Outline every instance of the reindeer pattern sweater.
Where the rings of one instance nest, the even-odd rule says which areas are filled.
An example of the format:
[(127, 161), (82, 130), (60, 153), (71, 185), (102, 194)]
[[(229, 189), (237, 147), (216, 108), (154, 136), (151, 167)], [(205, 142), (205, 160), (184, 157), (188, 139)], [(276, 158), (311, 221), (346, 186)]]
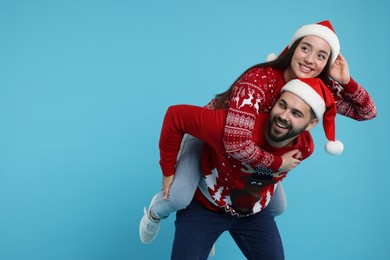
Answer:
[[(205, 141), (201, 158), (201, 169), (204, 180), (207, 186), (206, 197), (198, 191), (195, 196), (198, 201), (211, 210), (222, 210), (237, 216), (248, 216), (256, 213), (267, 206), (276, 188), (275, 184), (283, 179), (287, 173), (280, 173), (273, 177), (273, 171), (266, 168), (255, 168), (232, 157), (226, 152), (222, 140), (227, 113), (226, 109), (215, 110), (187, 105), (176, 105), (169, 108), (165, 116), (160, 139), (160, 153), (161, 159), (160, 163), (164, 174), (169, 175), (174, 169), (182, 138), (185, 132)], [(309, 132), (305, 131), (296, 138), (291, 146), (280, 148), (275, 148), (267, 144), (264, 139), (263, 130), (269, 114), (259, 114), (254, 124), (254, 131), (253, 140), (256, 145), (278, 156), (295, 149), (299, 149), (301, 153), (300, 160), (304, 160), (312, 154), (314, 147), (313, 141)]]
[[(236, 82), (229, 101), (226, 105), (228, 113), (224, 131), (224, 144), (226, 151), (229, 155), (254, 167), (264, 167), (269, 168), (276, 172), (280, 167), (282, 163), (282, 159), (266, 151), (254, 143), (253, 138), (254, 123), (259, 113), (268, 113), (280, 95), (280, 90), (286, 84), (283, 74), (283, 72), (269, 67), (262, 68), (254, 67), (242, 75)], [(328, 88), (332, 93), (336, 103), (338, 113), (359, 121), (370, 119), (376, 116), (377, 112), (373, 101), (365, 89), (358, 84), (351, 78), (350, 82), (345, 85), (340, 85), (334, 81)]]
[[(283, 153), (274, 153), (265, 150), (254, 141), (255, 134), (254, 129), (257, 118), (265, 112), (269, 112), (279, 96), (281, 88), (286, 84), (283, 76), (283, 72), (272, 68), (262, 68), (254, 67), (242, 75), (235, 83), (235, 87), (232, 93), (230, 101), (226, 103), (227, 113), (222, 136), (223, 138), (221, 143), (225, 149), (224, 151), (226, 156), (237, 160), (236, 163), (242, 162), (246, 165), (247, 171), (252, 171), (277, 172), (282, 162), (280, 157)], [(359, 121), (366, 120), (373, 118), (377, 115), (376, 107), (368, 93), (358, 84), (351, 78), (350, 82), (345, 85), (339, 85), (336, 81), (328, 86), (336, 102), (338, 113)], [(162, 151), (160, 163), (163, 170), (163, 174), (167, 176), (173, 175), (175, 171), (176, 156), (168, 156)], [(197, 191), (196, 197), (211, 209), (216, 209), (214, 204), (206, 200), (204, 196)], [(211, 157), (202, 159), (203, 164), (213, 165)], [(215, 100), (213, 100), (206, 106), (213, 109), (215, 106)], [(269, 196), (273, 194), (272, 188), (268, 188)], [(212, 195), (218, 197), (223, 195), (220, 192)], [(268, 204), (263, 199), (262, 206)], [(209, 181), (213, 176), (209, 174), (205, 174), (209, 176)], [(216, 170), (213, 174), (217, 174)]]

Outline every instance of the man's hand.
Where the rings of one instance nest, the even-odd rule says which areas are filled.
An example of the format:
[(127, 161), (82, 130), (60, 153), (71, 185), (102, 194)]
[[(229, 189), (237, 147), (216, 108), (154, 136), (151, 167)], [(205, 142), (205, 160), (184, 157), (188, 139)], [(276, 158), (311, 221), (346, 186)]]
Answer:
[(164, 176), (163, 174), (163, 179), (162, 181), (164, 197), (163, 197), (165, 200), (168, 199), (168, 196), (170, 188), (174, 178), (174, 175), (168, 176)]
[(291, 170), (301, 163), (299, 162), (302, 162), (298, 159), (295, 158), (301, 158), (301, 153), (298, 148), (282, 155), (281, 157), (283, 162), (282, 163), (281, 167), (279, 168), (279, 172), (287, 172)]

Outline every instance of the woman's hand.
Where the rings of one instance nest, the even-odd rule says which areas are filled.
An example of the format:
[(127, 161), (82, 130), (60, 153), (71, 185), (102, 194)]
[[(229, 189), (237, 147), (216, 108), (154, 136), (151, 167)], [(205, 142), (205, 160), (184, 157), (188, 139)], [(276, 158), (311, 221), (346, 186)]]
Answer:
[(278, 170), (278, 172), (287, 172), (291, 170), (301, 163), (302, 162), (298, 159), (296, 159), (301, 157), (301, 151), (300, 153), (299, 149), (295, 149), (286, 153), (281, 156), (282, 160), (282, 164)]
[(340, 83), (341, 84), (348, 84), (350, 80), (350, 75), (347, 61), (344, 58), (340, 53), (336, 59), (330, 67), (330, 69), (329, 74), (332, 79)]

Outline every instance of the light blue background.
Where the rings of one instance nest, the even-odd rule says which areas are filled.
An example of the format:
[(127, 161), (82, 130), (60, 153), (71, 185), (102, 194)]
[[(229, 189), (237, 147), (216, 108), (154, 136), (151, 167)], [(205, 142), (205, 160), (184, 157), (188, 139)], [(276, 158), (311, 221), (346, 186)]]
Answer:
[[(268, 53), (281, 51), (299, 26), (328, 19), (332, 22), (341, 42), (341, 50), (348, 62), (352, 76), (367, 89), (376, 103), (379, 113), (373, 121), (358, 122), (342, 117), (337, 118), (337, 137), (345, 143), (345, 152), (339, 157), (328, 156), (321, 148), (325, 142), (322, 127), (312, 130), (317, 146), (314, 155), (289, 175), (284, 184), (288, 199), (288, 210), (277, 220), (284, 243), (286, 259), (390, 259), (389, 169), (388, 161), (389, 129), (390, 16), (384, 1), (236, 1), (229, 0), (165, 1), (30, 1), (0, 0), (0, 259), (11, 260), (18, 259), (81, 259), (169, 259), (174, 230), (174, 216), (163, 222), (160, 234), (152, 245), (141, 244), (138, 233), (139, 221), (152, 196), (161, 187), (161, 175), (158, 163), (158, 142), (163, 116), (168, 106), (180, 103), (203, 105), (215, 94), (223, 91), (249, 66), (263, 61)], [(215, 259), (244, 259), (229, 234), (225, 234), (217, 242)]]

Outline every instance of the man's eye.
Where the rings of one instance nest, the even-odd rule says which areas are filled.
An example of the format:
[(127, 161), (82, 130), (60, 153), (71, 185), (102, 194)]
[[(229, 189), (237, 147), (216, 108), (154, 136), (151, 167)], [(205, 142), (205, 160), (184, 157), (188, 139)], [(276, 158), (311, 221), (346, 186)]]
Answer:
[(293, 116), (299, 118), (303, 117), (302, 116), (302, 114), (297, 112), (293, 112)]

